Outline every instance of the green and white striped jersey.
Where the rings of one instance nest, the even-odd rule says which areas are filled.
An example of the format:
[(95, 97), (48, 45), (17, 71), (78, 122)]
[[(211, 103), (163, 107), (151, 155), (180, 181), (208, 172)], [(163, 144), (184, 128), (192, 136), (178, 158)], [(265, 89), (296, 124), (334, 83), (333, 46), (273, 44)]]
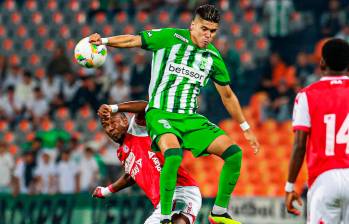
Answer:
[(218, 50), (211, 43), (205, 48), (199, 48), (194, 44), (190, 38), (190, 31), (186, 29), (165, 28), (139, 32), (142, 39), (142, 48), (153, 52), (151, 77), (151, 81), (149, 87), (149, 100), (148, 109), (155, 108), (170, 112), (186, 114), (191, 114), (196, 113), (198, 105), (197, 102), (201, 87), (205, 86), (210, 78), (215, 82), (221, 85), (228, 85), (230, 82), (230, 78), (223, 60)]

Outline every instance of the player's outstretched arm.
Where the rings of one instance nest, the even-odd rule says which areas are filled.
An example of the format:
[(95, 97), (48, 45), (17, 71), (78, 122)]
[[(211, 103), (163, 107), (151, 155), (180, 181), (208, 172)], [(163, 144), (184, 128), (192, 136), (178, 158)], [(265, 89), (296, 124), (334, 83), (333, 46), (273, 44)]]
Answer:
[(285, 204), (286, 207), (288, 212), (296, 215), (300, 215), (300, 211), (293, 206), (293, 201), (297, 201), (299, 205), (303, 205), (299, 195), (294, 191), (294, 184), (301, 168), (304, 160), (306, 149), (306, 145), (308, 134), (307, 132), (297, 130), (295, 133), (295, 137), (293, 151), (291, 158), (289, 167), (288, 182), (286, 183), (285, 190), (286, 191)]
[(92, 197), (101, 198), (109, 197), (110, 195), (128, 187), (129, 187), (136, 183), (135, 182), (130, 175), (125, 173), (125, 174), (122, 175), (118, 180), (106, 187), (98, 186), (94, 191), (92, 195)]
[(146, 105), (147, 107), (148, 102), (144, 101), (131, 101), (122, 103), (118, 104), (110, 105), (105, 104), (101, 105), (98, 111), (98, 116), (102, 118), (103, 117), (109, 117), (111, 113), (121, 112), (140, 113), (144, 113), (145, 111)]
[(137, 35), (121, 35), (103, 38), (97, 33), (93, 33), (95, 34), (90, 35), (89, 39), (90, 43), (98, 45), (106, 44), (105, 45), (117, 48), (130, 48), (141, 47), (142, 43), (141, 36)]
[(216, 88), (221, 97), (223, 103), (225, 107), (231, 116), (238, 121), (244, 133), (245, 138), (248, 140), (251, 146), (254, 150), (254, 154), (258, 153), (260, 147), (259, 143), (257, 139), (251, 130), (244, 116), (239, 102), (236, 96), (232, 90), (231, 89), (229, 85), (222, 86), (216, 83), (215, 84)]

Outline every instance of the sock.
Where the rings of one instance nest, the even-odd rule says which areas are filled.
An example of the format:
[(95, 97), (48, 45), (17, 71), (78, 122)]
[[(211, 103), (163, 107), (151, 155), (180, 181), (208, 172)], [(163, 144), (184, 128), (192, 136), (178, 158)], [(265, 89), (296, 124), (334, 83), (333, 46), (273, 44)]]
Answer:
[(220, 178), (219, 182), (218, 191), (215, 201), (215, 205), (217, 205), (224, 208), (227, 208), (230, 198), (240, 174), (241, 163), (242, 157), (242, 153), (240, 147), (236, 145), (232, 145), (222, 154), (221, 158), (225, 161), (222, 169), (220, 174)]
[(170, 215), (172, 210), (172, 203), (174, 191), (176, 186), (177, 178), (177, 172), (182, 160), (183, 153), (182, 149), (178, 148), (174, 148), (166, 150), (164, 154), (165, 160), (160, 176), (160, 195), (161, 211), (161, 215)]
[(160, 221), (161, 220), (162, 221), (163, 220), (167, 220), (165, 219), (171, 220), (171, 215), (161, 215)]
[(220, 215), (223, 214), (227, 212), (227, 208), (221, 207), (217, 205), (214, 205), (212, 211), (212, 213), (216, 215)]

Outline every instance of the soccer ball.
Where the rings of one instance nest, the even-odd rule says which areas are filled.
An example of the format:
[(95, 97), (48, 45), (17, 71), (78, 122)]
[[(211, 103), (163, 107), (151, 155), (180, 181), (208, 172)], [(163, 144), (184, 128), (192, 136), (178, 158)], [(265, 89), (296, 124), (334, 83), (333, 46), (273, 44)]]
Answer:
[(82, 66), (88, 68), (97, 68), (104, 64), (107, 54), (107, 49), (105, 45), (100, 45), (98, 46), (94, 44), (89, 43), (89, 37), (86, 37), (79, 41), (77, 45), (75, 46), (74, 55), (77, 62)]

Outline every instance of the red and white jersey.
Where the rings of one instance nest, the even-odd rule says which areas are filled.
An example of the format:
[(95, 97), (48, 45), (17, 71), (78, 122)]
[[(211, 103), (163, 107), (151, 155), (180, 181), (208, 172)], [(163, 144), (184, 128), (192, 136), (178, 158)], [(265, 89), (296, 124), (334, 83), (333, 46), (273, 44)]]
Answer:
[[(135, 121), (134, 115), (130, 121), (130, 125), (128, 131), (122, 144), (117, 151), (117, 155), (125, 169), (126, 173), (130, 175), (144, 192), (151, 201), (155, 208), (160, 201), (160, 173), (164, 160), (162, 153), (154, 153), (151, 149), (151, 138), (149, 137), (145, 126), (138, 125)], [(177, 179), (177, 186), (198, 186), (194, 179), (185, 171), (183, 167), (179, 167)]]
[(349, 78), (345, 76), (339, 77), (324, 77), (319, 81), (312, 84), (299, 92), (295, 100), (293, 115), (293, 129), (309, 132), (307, 143), (307, 163), (309, 179), (309, 187), (320, 174), (328, 170), (344, 168), (349, 168)]

